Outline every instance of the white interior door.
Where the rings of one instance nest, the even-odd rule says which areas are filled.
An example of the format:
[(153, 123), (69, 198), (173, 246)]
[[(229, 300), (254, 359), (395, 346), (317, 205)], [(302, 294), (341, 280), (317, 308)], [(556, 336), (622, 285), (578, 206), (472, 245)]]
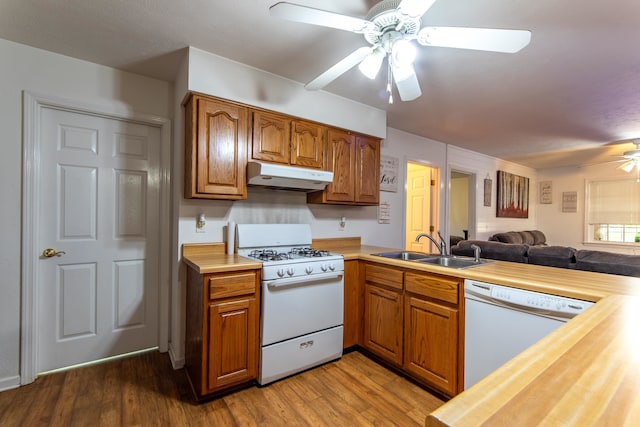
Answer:
[(411, 250), (425, 252), (437, 252), (438, 248), (434, 246), (430, 240), (425, 238), (421, 239), (419, 243), (414, 241), (419, 233), (429, 233), (432, 225), (431, 216), (431, 168), (421, 165), (409, 162), (407, 165), (407, 183), (406, 206), (406, 242), (405, 246), (407, 250)]
[(40, 173), (37, 222), (39, 234), (36, 238), (40, 252), (50, 247), (60, 254), (49, 257), (42, 255), (38, 262), (36, 293), (36, 373), (157, 346), (159, 341), (158, 334), (159, 200), (160, 128), (149, 125), (52, 108), (43, 108), (40, 129)]

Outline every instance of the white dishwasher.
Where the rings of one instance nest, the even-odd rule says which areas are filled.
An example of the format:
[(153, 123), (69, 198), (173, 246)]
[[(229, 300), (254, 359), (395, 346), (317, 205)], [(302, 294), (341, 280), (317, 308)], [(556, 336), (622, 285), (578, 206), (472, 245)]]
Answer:
[(464, 287), (465, 291), (465, 329), (464, 388), (467, 389), (505, 363), (592, 305), (590, 302), (529, 291), (466, 279)]

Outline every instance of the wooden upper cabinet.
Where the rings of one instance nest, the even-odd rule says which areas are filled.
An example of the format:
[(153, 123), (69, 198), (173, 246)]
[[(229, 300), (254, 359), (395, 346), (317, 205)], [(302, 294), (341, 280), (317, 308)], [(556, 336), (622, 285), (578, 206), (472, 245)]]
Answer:
[(261, 111), (252, 111), (252, 123), (253, 127), (252, 144), (252, 159), (288, 164), (290, 156), (290, 126), (291, 120), (285, 116), (277, 114)]
[(319, 169), (323, 168), (324, 160), (324, 143), (326, 131), (326, 127), (322, 125), (295, 119), (285, 115), (259, 110), (252, 110), (252, 140), (251, 159), (286, 164), (302, 167)]
[(380, 143), (378, 139), (356, 134), (342, 130), (330, 128), (327, 135), (327, 168), (334, 173), (333, 182), (322, 192), (316, 192), (308, 194), (307, 201), (312, 203), (363, 205), (379, 205), (379, 191)]
[(355, 182), (355, 202), (362, 204), (379, 204), (380, 178), (379, 179), (380, 169), (380, 141), (369, 137), (362, 136), (358, 136), (356, 140), (356, 159)]
[(185, 105), (185, 198), (228, 199), (232, 200), (245, 199), (247, 195), (246, 176), (246, 157), (248, 118), (248, 109), (240, 105), (221, 101), (197, 94), (191, 94)]
[(325, 126), (309, 122), (298, 120), (294, 120), (291, 124), (291, 144), (290, 163), (297, 166), (320, 169), (322, 169), (324, 165), (325, 137), (327, 130)]
[(328, 185), (326, 191), (326, 200), (332, 202), (353, 202), (355, 199), (355, 166), (356, 140), (355, 135), (348, 132), (335, 129), (329, 129), (328, 136), (327, 153), (329, 161), (329, 170), (334, 173), (333, 182)]

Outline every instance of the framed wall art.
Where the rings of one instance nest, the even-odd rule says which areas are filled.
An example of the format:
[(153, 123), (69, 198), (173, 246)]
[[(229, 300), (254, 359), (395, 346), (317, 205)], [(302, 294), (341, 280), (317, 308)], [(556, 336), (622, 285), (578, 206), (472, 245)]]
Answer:
[(491, 205), (492, 193), (492, 180), (488, 178), (484, 178), (484, 206), (486, 207), (490, 207)]
[(552, 204), (552, 181), (543, 181), (541, 182), (540, 183), (540, 192), (539, 194), (540, 204)]
[(571, 191), (567, 192), (562, 192), (562, 212), (569, 213), (573, 213), (577, 212), (577, 191)]
[(397, 192), (398, 182), (398, 175), (399, 159), (394, 157), (386, 156), (380, 156), (380, 190), (383, 191), (393, 192)]
[(496, 217), (519, 218), (528, 218), (529, 196), (529, 178), (513, 174), (503, 171), (497, 171), (497, 204)]

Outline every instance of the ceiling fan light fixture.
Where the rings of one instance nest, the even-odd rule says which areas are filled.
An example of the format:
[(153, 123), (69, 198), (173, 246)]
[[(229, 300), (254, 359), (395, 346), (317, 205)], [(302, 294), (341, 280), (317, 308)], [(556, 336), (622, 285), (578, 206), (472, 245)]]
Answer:
[(381, 67), (384, 58), (387, 54), (380, 48), (375, 48), (358, 66), (359, 70), (368, 78), (372, 80), (375, 79)]
[(394, 42), (392, 46), (391, 53), (393, 56), (393, 63), (402, 66), (406, 64), (412, 64), (415, 59), (416, 55), (416, 51), (415, 47), (409, 40), (403, 39), (399, 39)]
[(620, 169), (628, 173), (632, 172), (634, 168), (638, 168), (640, 171), (640, 160), (629, 160), (618, 167), (618, 169)]
[(404, 81), (413, 76), (415, 76), (415, 72), (411, 64), (399, 64), (393, 63), (392, 68), (392, 72), (393, 78), (396, 82), (400, 82)]

